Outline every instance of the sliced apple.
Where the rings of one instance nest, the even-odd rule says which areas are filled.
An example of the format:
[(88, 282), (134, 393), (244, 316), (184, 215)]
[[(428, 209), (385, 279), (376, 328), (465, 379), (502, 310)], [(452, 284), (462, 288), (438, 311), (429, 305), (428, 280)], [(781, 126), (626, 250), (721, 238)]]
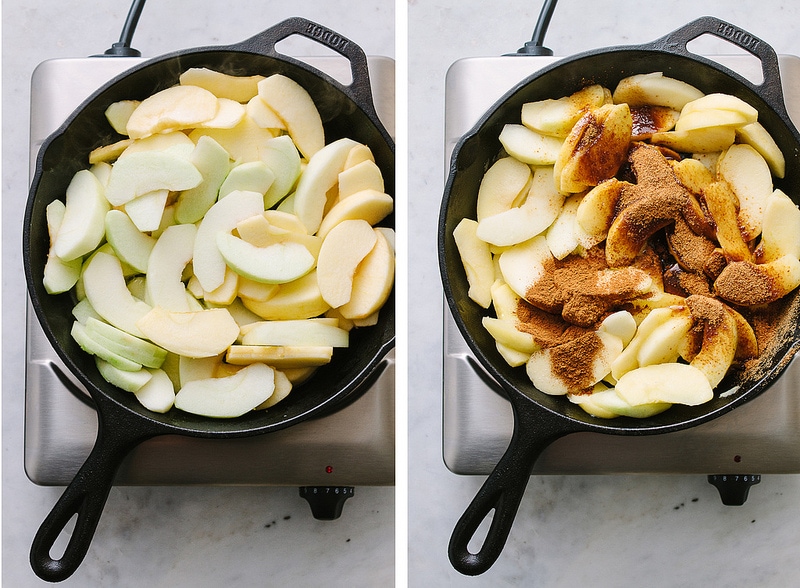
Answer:
[(159, 307), (153, 307), (152, 310), (138, 320), (137, 325), (145, 337), (157, 345), (176, 354), (191, 357), (208, 357), (218, 355), (226, 350), (238, 338), (240, 328), (225, 308), (216, 308), (191, 312), (175, 312)]
[(604, 318), (597, 330), (607, 332), (618, 337), (622, 340), (624, 348), (628, 345), (635, 335), (637, 330), (637, 324), (631, 313), (625, 310), (621, 310), (613, 313)]
[(716, 127), (740, 127), (748, 124), (753, 121), (743, 114), (732, 110), (711, 109), (707, 110), (699, 110), (686, 113), (682, 113), (674, 127), (676, 132), (683, 132), (700, 129)]
[(320, 149), (309, 159), (308, 164), (298, 180), (297, 187), (294, 197), (294, 212), (301, 220), (306, 227), (309, 233), (315, 233), (320, 225), (327, 202), (327, 192), (337, 184), (339, 174), (343, 169), (344, 163), (351, 148), (356, 145), (356, 141), (346, 138), (342, 138), (326, 145)]
[(263, 213), (263, 195), (257, 192), (241, 191), (234, 191), (221, 200), (217, 201), (208, 211), (198, 226), (193, 255), (193, 270), (205, 291), (211, 291), (220, 286), (224, 280), (226, 264), (217, 244), (217, 235), (221, 233), (229, 233), (235, 228), (237, 223), (250, 217)]
[(231, 75), (206, 68), (188, 68), (179, 77), (179, 84), (184, 85), (198, 86), (209, 91), (219, 98), (227, 98), (241, 103), (245, 103), (258, 94), (258, 88), (257, 84), (265, 77), (261, 75), (244, 76)]
[(395, 267), (394, 251), (387, 239), (382, 232), (374, 230), (376, 237), (375, 245), (359, 265), (354, 275), (350, 300), (338, 308), (345, 318), (356, 321), (367, 319), (375, 314), (383, 307), (391, 292), (394, 283)]
[(679, 349), (694, 324), (692, 316), (687, 308), (682, 311), (677, 311), (663, 323), (655, 327), (640, 344), (636, 355), (638, 367), (654, 364), (676, 362), (679, 356)]
[(98, 314), (105, 320), (115, 326), (135, 336), (142, 337), (144, 333), (135, 325), (139, 319), (150, 311), (151, 306), (132, 296), (126, 285), (121, 263), (115, 256), (102, 252), (97, 252), (89, 259), (84, 268), (82, 276), (83, 287), (87, 299)]
[(739, 221), (746, 240), (752, 240), (760, 234), (766, 200), (773, 191), (772, 178), (768, 165), (763, 157), (752, 147), (746, 144), (737, 144), (731, 146), (720, 158), (717, 167), (717, 175), (728, 182), (739, 200)]
[(749, 261), (752, 257), (750, 249), (740, 228), (738, 217), (738, 198), (727, 181), (716, 181), (706, 186), (703, 193), (708, 210), (716, 225), (716, 238), (728, 259), (735, 261)]
[(149, 370), (152, 376), (148, 382), (133, 392), (139, 402), (146, 408), (151, 411), (162, 414), (168, 412), (174, 405), (175, 396), (174, 385), (168, 374), (162, 369)]
[(222, 198), (234, 190), (239, 190), (257, 192), (265, 194), (275, 179), (275, 176), (271, 169), (262, 161), (251, 161), (242, 163), (233, 167), (220, 187), (219, 190), (218, 198)]
[(122, 135), (127, 135), (127, 123), (129, 118), (132, 113), (139, 105), (142, 102), (138, 100), (122, 100), (113, 103), (107, 107), (104, 114), (109, 123), (116, 132)]
[(599, 418), (614, 418), (620, 416), (625, 416), (633, 418), (649, 418), (666, 410), (672, 406), (670, 403), (658, 402), (636, 405), (631, 405), (620, 396), (615, 389), (602, 387), (599, 384), (591, 394), (568, 394), (568, 399), (579, 406), (587, 412)]
[(247, 309), (264, 319), (269, 320), (304, 319), (318, 316), (326, 312), (331, 306), (322, 298), (317, 280), (317, 272), (314, 270), (301, 278), (292, 282), (280, 285), (277, 293), (266, 300), (243, 299), (243, 303)]
[(575, 221), (587, 234), (601, 239), (605, 238), (612, 223), (615, 215), (617, 202), (625, 184), (614, 177), (593, 187), (580, 201), (576, 211)]
[(147, 369), (141, 368), (135, 371), (130, 371), (124, 370), (101, 358), (96, 355), (95, 362), (101, 376), (109, 383), (123, 390), (130, 392), (135, 392), (145, 385), (151, 380), (153, 376), (151, 371)]
[(319, 237), (324, 238), (335, 226), (344, 221), (358, 219), (363, 220), (373, 225), (387, 217), (394, 210), (394, 200), (390, 195), (370, 189), (366, 189), (351, 195), (335, 204), (323, 218), (316, 233)]
[(524, 332), (516, 328), (516, 321), (511, 319), (502, 319), (490, 317), (482, 317), (482, 325), (497, 342), (517, 351), (528, 355), (541, 350), (541, 346), (537, 344), (533, 337), (530, 333)]
[(275, 137), (274, 132), (270, 129), (261, 128), (250, 116), (244, 116), (238, 124), (231, 128), (195, 128), (188, 135), (193, 142), (197, 143), (201, 137), (206, 136), (212, 138), (224, 148), (229, 153), (232, 160), (239, 162), (255, 161), (259, 160), (259, 150), (266, 142)]
[(553, 263), (553, 256), (549, 248), (545, 237), (540, 235), (528, 241), (509, 248), (502, 252), (499, 257), (499, 267), (505, 281), (518, 296), (524, 299), (528, 291), (544, 276), (546, 264)]
[(148, 264), (148, 270), (146, 284), (147, 299), (150, 304), (167, 310), (181, 312), (189, 312), (189, 308), (185, 288), (182, 277), (186, 265), (192, 260), (197, 232), (197, 227), (192, 224), (182, 224), (168, 227), (158, 239), (152, 250)]
[(271, 284), (280, 284), (293, 281), (303, 276), (313, 269), (316, 260), (306, 247), (296, 242), (275, 243), (265, 247), (257, 247), (229, 233), (217, 232), (217, 248), (228, 266), (238, 274), (255, 281)]
[(222, 98), (218, 98), (218, 109), (216, 115), (212, 118), (206, 121), (200, 123), (194, 128), (230, 129), (235, 127), (243, 120), (246, 115), (246, 110), (244, 106), (238, 102), (230, 99)]
[(237, 298), (239, 282), (241, 276), (228, 267), (225, 272), (223, 283), (215, 289), (209, 292), (203, 291), (203, 299), (208, 306), (214, 305), (227, 307)]
[(184, 356), (179, 356), (179, 379), (181, 387), (190, 381), (213, 378), (217, 367), (223, 361), (223, 355), (209, 357), (199, 358), (191, 358)]
[(563, 259), (573, 252), (578, 248), (579, 244), (577, 220), (577, 211), (582, 198), (582, 195), (573, 195), (566, 199), (556, 219), (549, 227), (545, 235), (548, 247), (553, 256), (557, 259)]
[(120, 154), (119, 158), (124, 158), (135, 153), (139, 153), (147, 151), (168, 151), (177, 156), (184, 157), (188, 157), (194, 149), (195, 145), (183, 131), (173, 131), (153, 135), (140, 139), (133, 140), (129, 146)]
[(370, 160), (366, 160), (348, 168), (344, 168), (340, 173), (338, 178), (339, 190), (339, 198), (343, 199), (362, 190), (370, 189), (379, 192), (385, 192), (385, 187), (382, 172), (375, 162)]
[(230, 170), (230, 157), (228, 153), (219, 143), (209, 136), (200, 136), (196, 146), (188, 159), (200, 173), (203, 179), (197, 186), (185, 190), (179, 195), (175, 210), (175, 217), (178, 223), (194, 223), (200, 220), (217, 199), (219, 189)]
[(313, 155), (324, 147), (325, 143), (324, 130), (319, 112), (311, 97), (305, 89), (292, 79), (280, 74), (274, 74), (258, 82), (258, 95), (280, 118), (284, 123), (289, 134), (296, 145), (305, 158), (310, 160)]
[(556, 160), (563, 141), (559, 138), (541, 134), (523, 125), (510, 123), (503, 126), (498, 138), (507, 153), (522, 162), (532, 165), (541, 166), (552, 165)]
[(104, 193), (104, 189), (97, 177), (88, 170), (80, 170), (74, 175), (66, 189), (65, 210), (53, 246), (54, 253), (62, 260), (68, 262), (89, 253), (99, 245), (104, 236), (105, 230), (104, 219), (110, 207)]
[(684, 131), (671, 131), (654, 133), (651, 138), (651, 143), (669, 148), (682, 153), (714, 153), (722, 151), (730, 147), (735, 142), (736, 130), (732, 127), (709, 127), (707, 128), (695, 129)]
[(103, 360), (121, 371), (128, 372), (135, 372), (143, 368), (141, 364), (119, 354), (105, 346), (103, 340), (91, 334), (85, 326), (76, 320), (74, 321), (70, 332), (71, 336), (85, 352)]
[(605, 103), (607, 98), (606, 90), (600, 85), (595, 84), (586, 87), (568, 96), (557, 99), (549, 99), (523, 104), (521, 111), (521, 120), (523, 124), (533, 130), (544, 134), (562, 138), (566, 137), (574, 125), (586, 110), (596, 108)]
[(203, 122), (211, 119), (216, 115), (218, 107), (217, 97), (205, 89), (195, 86), (185, 86), (177, 85), (155, 93), (143, 100), (135, 110), (131, 113), (126, 126), (128, 136), (135, 139), (166, 131), (192, 128)]
[(256, 363), (245, 368), (230, 376), (219, 378), (211, 378), (187, 382), (175, 396), (175, 407), (189, 413), (216, 418), (234, 418), (244, 415), (265, 401), (273, 394), (275, 378), (273, 369), (263, 364)]
[(280, 118), (260, 97), (256, 95), (247, 102), (245, 109), (248, 116), (261, 128), (275, 130), (286, 130), (285, 124)]
[(113, 208), (105, 216), (105, 227), (106, 239), (113, 249), (117, 257), (140, 272), (146, 273), (150, 254), (157, 240), (140, 231), (125, 212)]
[(520, 298), (502, 279), (496, 279), (490, 287), (491, 299), (492, 304), (498, 319), (504, 319), (515, 320)]
[(611, 367), (611, 374), (617, 380), (629, 371), (639, 367), (638, 358), (639, 351), (646, 340), (655, 330), (676, 315), (683, 315), (686, 311), (684, 305), (675, 307), (660, 307), (651, 309), (650, 311), (639, 324), (636, 334), (630, 342), (614, 361)]
[(50, 294), (54, 294), (66, 292), (72, 288), (79, 279), (83, 260), (79, 257), (70, 261), (64, 261), (55, 254), (53, 245), (65, 213), (65, 204), (59, 200), (55, 200), (46, 206), (46, 217), (50, 242), (50, 246), (44, 269), (43, 283), (46, 291)]
[(615, 388), (620, 397), (632, 406), (657, 403), (683, 404), (693, 406), (705, 403), (713, 398), (713, 389), (703, 372), (697, 368), (690, 365), (679, 363), (661, 363), (637, 368), (624, 374), (617, 382)]
[(781, 150), (768, 131), (759, 122), (755, 122), (736, 129), (736, 136), (744, 143), (748, 144), (757, 150), (764, 158), (767, 162), (773, 174), (778, 178), (783, 178), (785, 174), (785, 158)]
[(124, 139), (111, 144), (98, 147), (94, 149), (89, 153), (88, 160), (91, 165), (113, 162), (117, 159), (134, 143), (134, 139)]
[(333, 351), (333, 347), (315, 346), (282, 346), (244, 345), (231, 345), (226, 354), (226, 362), (233, 365), (248, 365), (256, 363), (262, 363), (278, 369), (289, 369), (309, 367), (316, 367), (330, 363)]
[(499, 353), (509, 366), (514, 367), (520, 367), (525, 365), (530, 358), (530, 354), (517, 350), (503, 344), (496, 340), (496, 347)]
[(755, 264), (747, 261), (733, 262), (728, 264), (719, 275), (714, 283), (714, 292), (723, 300), (744, 306), (753, 306), (773, 302), (786, 295), (800, 285), (800, 261), (792, 255), (785, 255), (773, 261), (761, 264)]
[(711, 93), (686, 103), (681, 110), (681, 115), (689, 114), (697, 112), (719, 111), (736, 113), (748, 121), (748, 124), (756, 121), (758, 117), (758, 111), (751, 105), (734, 95), (722, 93)]
[(527, 195), (533, 175), (530, 166), (512, 157), (504, 157), (497, 160), (485, 173), (480, 184), (477, 199), (477, 218), (478, 222), (486, 218), (510, 209), (518, 200), (523, 198)]
[(552, 167), (536, 169), (525, 201), (519, 206), (485, 218), (478, 225), (477, 236), (484, 241), (499, 246), (508, 246), (523, 242), (543, 232), (555, 221), (562, 209), (565, 197), (555, 189)]
[(478, 223), (472, 219), (464, 218), (459, 223), (454, 230), (453, 235), (466, 275), (469, 286), (468, 295), (471, 299), (484, 308), (488, 308), (492, 301), (491, 287), (495, 279), (495, 268), (491, 252), (488, 244), (477, 236)]
[(87, 334), (104, 347), (118, 355), (144, 367), (157, 368), (161, 367), (167, 356), (167, 351), (141, 338), (136, 337), (109, 324), (90, 316), (86, 318), (85, 326)]
[(792, 255), (800, 259), (800, 210), (794, 203), (783, 191), (776, 189), (768, 198), (765, 206), (762, 224), (762, 237), (757, 253), (760, 262), (770, 262), (785, 255)]
[(643, 106), (648, 105), (665, 106), (680, 111), (688, 102), (703, 97), (703, 92), (687, 83), (664, 75), (661, 71), (644, 74), (639, 74), (627, 77), (619, 82), (613, 93), (613, 99), (615, 103), (627, 103), (631, 106)]
[[(255, 408), (255, 410), (264, 410), (270, 408), (287, 397), (293, 388), (293, 384), (286, 374), (280, 370), (274, 370), (274, 378), (275, 378), (273, 394), (266, 400)], [(301, 370), (305, 368), (297, 368)]]
[(242, 335), (241, 344), (246, 345), (297, 346), (307, 345), (312, 346), (339, 347), (349, 347), (349, 332), (323, 319), (306, 319), (304, 320), (267, 321), (259, 321), (242, 328)]
[(324, 300), (333, 308), (338, 308), (350, 300), (353, 289), (353, 279), (358, 266), (375, 246), (378, 236), (367, 221), (361, 220), (347, 220), (338, 224), (328, 233), (323, 242), (317, 264), (317, 275), (320, 291)]
[(289, 136), (283, 135), (269, 140), (260, 148), (259, 153), (260, 160), (264, 162), (272, 172), (275, 178), (265, 194), (265, 208), (269, 209), (277, 203), (289, 193), (299, 177), (301, 172), (301, 161), (297, 148)]
[(158, 190), (180, 191), (192, 188), (200, 184), (203, 178), (195, 166), (186, 158), (168, 151), (143, 151), (131, 154), (120, 159), (114, 164), (106, 191), (106, 197), (113, 206), (120, 206), (144, 194)]
[(169, 195), (169, 190), (165, 189), (161, 189), (146, 193), (136, 197), (126, 203), (124, 207), (125, 212), (139, 231), (146, 232), (151, 232), (156, 230), (160, 227), (166, 205)]

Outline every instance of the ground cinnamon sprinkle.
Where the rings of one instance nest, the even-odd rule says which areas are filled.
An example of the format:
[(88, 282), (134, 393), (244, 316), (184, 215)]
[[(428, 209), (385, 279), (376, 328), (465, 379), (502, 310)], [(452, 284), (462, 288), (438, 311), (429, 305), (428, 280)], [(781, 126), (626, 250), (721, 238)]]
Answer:
[(595, 331), (591, 331), (573, 340), (550, 349), (551, 362), (553, 373), (562, 380), (571, 392), (579, 393), (590, 388), (594, 384), (593, 371), (593, 366), (596, 358), (603, 348), (603, 342)]
[(518, 303), (516, 311), (518, 330), (531, 334), (537, 344), (544, 348), (551, 348), (573, 340), (585, 334), (590, 330), (567, 323), (559, 315), (551, 314), (532, 305), (521, 299)]
[(749, 306), (769, 303), (775, 301), (779, 296), (773, 279), (755, 264), (743, 261), (729, 263), (719, 276), (714, 283), (714, 291), (721, 298), (738, 305)]

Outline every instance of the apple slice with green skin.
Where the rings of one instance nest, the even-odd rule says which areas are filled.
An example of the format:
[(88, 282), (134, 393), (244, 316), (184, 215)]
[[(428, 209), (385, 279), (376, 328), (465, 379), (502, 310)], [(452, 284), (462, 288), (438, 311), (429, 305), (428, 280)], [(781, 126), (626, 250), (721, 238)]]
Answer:
[(190, 381), (206, 379), (214, 377), (217, 367), (223, 360), (223, 355), (201, 358), (191, 358), (184, 356), (179, 356), (179, 379), (181, 387)]
[(469, 286), (468, 296), (483, 308), (488, 308), (492, 302), (492, 286), (495, 280), (495, 268), (491, 252), (488, 244), (477, 236), (478, 223), (472, 219), (463, 218), (452, 232), (466, 275)]
[(157, 230), (161, 223), (169, 194), (169, 190), (155, 190), (136, 197), (125, 204), (124, 210), (139, 231), (145, 232), (149, 232)]
[(289, 193), (299, 177), (301, 172), (301, 164), (300, 155), (294, 143), (288, 135), (284, 135), (268, 140), (259, 150), (259, 157), (271, 170), (275, 178), (265, 194), (265, 208), (269, 209), (277, 203)]
[(274, 370), (274, 377), (275, 377), (273, 394), (265, 401), (256, 407), (255, 410), (264, 410), (273, 406), (288, 396), (293, 388), (293, 384), (284, 372), (279, 370)]
[(128, 136), (135, 139), (170, 130), (177, 130), (196, 127), (200, 123), (211, 119), (216, 115), (218, 108), (218, 99), (211, 92), (197, 86), (185, 86), (177, 85), (158, 92), (143, 100), (135, 110), (131, 113), (126, 126)]
[(122, 135), (127, 135), (127, 122), (131, 114), (139, 105), (142, 102), (138, 100), (123, 100), (113, 103), (107, 108), (104, 114), (109, 123), (116, 132)]
[(323, 217), (327, 202), (327, 192), (337, 184), (339, 174), (342, 170), (348, 153), (357, 143), (349, 138), (342, 138), (326, 145), (320, 149), (310, 158), (297, 183), (297, 188), (294, 195), (294, 212), (300, 219), (310, 234), (317, 232)]
[(120, 206), (139, 196), (157, 190), (179, 191), (189, 189), (199, 185), (203, 178), (198, 170), (187, 158), (168, 150), (166, 151), (141, 151), (117, 160), (113, 167), (106, 191), (106, 197), (113, 206)]
[(143, 301), (133, 297), (127, 287), (119, 259), (112, 255), (99, 251), (92, 256), (85, 265), (82, 276), (83, 289), (89, 302), (98, 314), (107, 322), (135, 336), (144, 337), (142, 331), (136, 326), (136, 322), (150, 311), (151, 307)]
[(144, 367), (157, 368), (161, 367), (167, 356), (166, 350), (140, 338), (136, 337), (109, 324), (88, 316), (85, 323), (86, 333), (107, 349)]
[(758, 260), (763, 263), (770, 262), (786, 255), (792, 255), (800, 259), (800, 210), (788, 196), (781, 189), (776, 189), (768, 198), (765, 206), (762, 224), (762, 238), (757, 253)]
[(117, 257), (141, 273), (146, 273), (150, 255), (156, 242), (154, 238), (140, 231), (126, 213), (120, 210), (112, 209), (105, 216), (105, 227), (106, 239), (113, 249)]
[(100, 358), (121, 371), (128, 372), (135, 372), (142, 369), (142, 364), (141, 364), (122, 356), (103, 345), (102, 341), (92, 335), (84, 325), (77, 321), (73, 323), (70, 333), (72, 337), (85, 352)]
[(783, 178), (785, 174), (785, 158), (782, 152), (768, 131), (758, 121), (736, 129), (736, 137), (742, 142), (750, 145), (758, 151), (764, 158), (767, 162), (773, 174), (778, 178)]
[(648, 105), (665, 106), (680, 111), (688, 102), (701, 98), (704, 94), (698, 89), (685, 82), (666, 76), (661, 72), (653, 72), (654, 73), (632, 75), (620, 81), (613, 93), (613, 99), (615, 103), (627, 103), (631, 106), (644, 106)]
[(395, 261), (393, 249), (384, 235), (378, 231), (374, 231), (377, 238), (375, 245), (356, 270), (353, 280), (353, 285), (350, 300), (338, 308), (341, 313), (346, 319), (357, 321), (370, 318), (381, 309), (390, 295), (394, 282)]
[(754, 148), (746, 144), (734, 144), (720, 158), (717, 165), (717, 173), (718, 177), (728, 182), (739, 200), (739, 223), (746, 241), (752, 240), (761, 233), (761, 227), (766, 201), (773, 191), (772, 177), (767, 162)]
[(297, 346), (304, 345), (334, 347), (349, 347), (349, 335), (347, 331), (325, 321), (327, 319), (307, 319), (305, 320), (271, 321), (261, 321), (253, 323), (242, 329), (241, 344), (246, 345)]
[(527, 197), (522, 205), (485, 218), (479, 223), (477, 236), (484, 241), (499, 246), (508, 246), (523, 242), (539, 234), (548, 228), (556, 219), (561, 211), (565, 197), (556, 190), (551, 167), (539, 168), (535, 171)]
[(174, 403), (175, 407), (189, 413), (216, 418), (234, 418), (244, 415), (267, 400), (273, 393), (275, 385), (274, 369), (261, 363), (255, 363), (230, 376), (218, 378), (211, 378), (187, 382), (176, 395)]
[(256, 95), (247, 102), (246, 109), (246, 113), (255, 123), (258, 126), (265, 129), (278, 130), (286, 130), (285, 124), (278, 116), (260, 97)]
[(168, 412), (174, 405), (175, 396), (174, 385), (168, 374), (162, 369), (149, 370), (152, 376), (148, 382), (138, 389), (133, 392), (139, 402), (146, 408), (151, 411), (162, 414)]
[(83, 298), (72, 308), (72, 314), (75, 319), (82, 324), (85, 325), (90, 317), (102, 321), (102, 317), (97, 313), (86, 298)]
[(365, 160), (340, 172), (338, 180), (339, 186), (339, 198), (343, 199), (362, 190), (370, 189), (379, 192), (385, 192), (384, 182), (381, 170), (374, 161), (369, 160)]
[(365, 220), (371, 225), (375, 225), (391, 213), (394, 207), (394, 201), (391, 196), (383, 192), (367, 189), (351, 195), (335, 204), (324, 217), (316, 233), (320, 238), (325, 238), (332, 228), (343, 221), (357, 219)]
[(198, 227), (193, 254), (193, 271), (205, 291), (212, 291), (221, 285), (224, 280), (226, 264), (224, 259), (217, 246), (217, 234), (222, 233), (230, 233), (235, 228), (237, 223), (250, 217), (263, 213), (263, 195), (257, 192), (239, 191), (234, 191), (221, 200), (217, 201), (207, 212)]
[(316, 261), (314, 257), (305, 246), (295, 242), (275, 243), (266, 247), (257, 247), (229, 233), (219, 232), (217, 236), (217, 248), (228, 266), (238, 274), (255, 281), (271, 284), (281, 284), (293, 281), (303, 276), (313, 269)]
[(498, 264), (503, 278), (515, 293), (522, 298), (526, 296), (528, 289), (534, 286), (545, 274), (545, 265), (554, 259), (546, 240), (544, 236), (540, 235), (528, 241), (508, 248), (500, 254)]
[(246, 365), (262, 363), (278, 369), (292, 369), (308, 367), (316, 367), (328, 364), (332, 358), (333, 348), (324, 346), (274, 346), (252, 345), (231, 345), (226, 354), (226, 362), (233, 365)]
[(563, 141), (558, 138), (538, 133), (523, 125), (509, 123), (504, 126), (498, 138), (508, 154), (524, 163), (537, 166), (545, 166), (554, 164), (556, 160)]
[(178, 198), (175, 211), (175, 218), (178, 223), (193, 223), (200, 220), (217, 199), (218, 192), (220, 187), (230, 171), (230, 157), (228, 153), (219, 143), (209, 136), (201, 136), (195, 148), (189, 157), (189, 161), (193, 164), (200, 173), (203, 179), (196, 187), (182, 191)]
[(151, 371), (145, 368), (141, 368), (135, 371), (126, 371), (119, 368), (96, 355), (95, 362), (101, 376), (109, 383), (123, 390), (130, 392), (135, 392), (145, 385), (152, 379), (153, 375)]
[(104, 189), (97, 177), (88, 170), (80, 170), (72, 178), (67, 188), (64, 214), (53, 247), (54, 253), (61, 259), (68, 262), (93, 251), (102, 241), (105, 231), (104, 218), (110, 207), (104, 193)]
[(704, 373), (696, 367), (680, 363), (664, 363), (640, 367), (625, 374), (618, 380), (615, 388), (620, 397), (632, 406), (657, 403), (684, 404), (692, 406), (704, 403), (713, 398), (713, 390)]
[(191, 312), (175, 312), (153, 306), (152, 310), (138, 320), (137, 325), (146, 338), (161, 347), (176, 354), (191, 357), (209, 357), (218, 355), (225, 351), (239, 336), (239, 326), (225, 308), (215, 308)]
[(258, 82), (258, 95), (279, 117), (284, 123), (289, 135), (305, 158), (310, 160), (314, 154), (323, 148), (325, 144), (324, 130), (319, 112), (310, 95), (302, 86), (290, 78), (281, 74), (274, 74)]
[(59, 200), (55, 200), (46, 207), (47, 225), (51, 243), (44, 269), (43, 283), (46, 291), (50, 294), (56, 294), (69, 291), (79, 279), (83, 260), (79, 257), (73, 260), (65, 262), (55, 254), (53, 245), (65, 212), (65, 204)]
[(359, 265), (375, 246), (378, 236), (367, 221), (361, 220), (347, 220), (338, 224), (325, 236), (317, 262), (317, 278), (322, 297), (332, 308), (338, 308), (350, 300), (353, 289), (354, 276)]
[(257, 192), (265, 194), (275, 179), (275, 175), (267, 165), (262, 161), (253, 161), (239, 164), (233, 167), (220, 187), (218, 198), (220, 199), (235, 190), (239, 190)]
[(242, 299), (245, 307), (252, 312), (264, 319), (269, 320), (304, 319), (318, 316), (330, 309), (330, 305), (322, 298), (317, 279), (317, 271), (314, 270), (295, 281), (280, 285), (277, 293), (265, 301)]
[(241, 103), (245, 103), (258, 94), (258, 83), (265, 77), (261, 75), (243, 76), (236, 76), (205, 68), (189, 68), (178, 77), (181, 85), (197, 86), (207, 90), (219, 98), (227, 98)]
[(189, 311), (186, 289), (182, 280), (182, 275), (187, 264), (192, 260), (194, 249), (195, 240), (198, 230), (194, 224), (181, 224), (168, 227), (157, 240), (149, 258), (146, 285), (147, 299), (151, 305), (161, 307), (167, 310), (183, 312)]

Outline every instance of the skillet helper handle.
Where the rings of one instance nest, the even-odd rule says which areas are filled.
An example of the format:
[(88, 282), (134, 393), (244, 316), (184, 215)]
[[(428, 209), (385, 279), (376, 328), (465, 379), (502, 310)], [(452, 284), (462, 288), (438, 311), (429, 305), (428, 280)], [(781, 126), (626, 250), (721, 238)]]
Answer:
[(277, 43), (293, 35), (301, 35), (330, 49), (347, 59), (350, 64), (352, 81), (348, 87), (332, 79), (327, 80), (336, 86), (361, 107), (374, 112), (372, 92), (366, 55), (359, 45), (327, 27), (301, 17), (292, 17), (234, 46), (235, 47), (283, 59), (288, 58), (294, 62), (298, 59), (279, 54), (275, 47)]
[[(109, 414), (115, 410), (103, 410), (96, 442), (90, 454), (42, 524), (34, 537), (30, 554), (30, 565), (38, 577), (50, 582), (60, 582), (70, 577), (79, 567), (88, 551), (120, 463), (131, 449), (154, 434), (149, 432), (127, 432), (121, 416), (113, 419)], [(52, 547), (75, 514), (77, 519), (66, 548), (60, 559), (51, 558)], [(105, 402), (107, 406), (113, 403)]]
[(760, 61), (763, 79), (762, 84), (756, 85), (742, 77), (741, 82), (763, 97), (780, 114), (786, 114), (777, 53), (770, 45), (754, 35), (732, 24), (712, 16), (706, 16), (695, 20), (655, 41), (653, 46), (681, 55), (697, 57), (687, 49), (687, 44), (705, 34), (709, 34), (729, 42), (754, 56)]
[[(508, 448), (456, 524), (449, 543), (448, 554), (451, 563), (455, 570), (465, 575), (474, 576), (484, 573), (495, 563), (504, 548), (534, 465), (539, 456), (552, 442), (573, 431), (551, 417), (552, 423), (547, 422), (548, 418), (539, 413), (529, 417), (524, 410), (517, 410), (515, 405), (515, 431)], [(494, 509), (488, 532), (479, 550), (475, 554), (469, 551), (468, 546), (482, 522), (491, 514)]]

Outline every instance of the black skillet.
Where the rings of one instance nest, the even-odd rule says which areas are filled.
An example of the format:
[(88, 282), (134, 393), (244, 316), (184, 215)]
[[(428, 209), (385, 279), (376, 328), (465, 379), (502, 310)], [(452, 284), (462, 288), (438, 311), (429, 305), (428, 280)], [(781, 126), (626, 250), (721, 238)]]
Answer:
[[(366, 57), (359, 45), (320, 25), (301, 18), (291, 18), (241, 43), (228, 46), (212, 46), (179, 51), (141, 63), (109, 82), (87, 99), (45, 143), (40, 150), (26, 209), (23, 233), (23, 252), (28, 290), (37, 318), (58, 355), (89, 392), (97, 407), (99, 428), (93, 451), (37, 532), (31, 550), (31, 565), (38, 576), (50, 581), (62, 581), (76, 570), (87, 552), (118, 467), (128, 452), (140, 442), (158, 435), (173, 434), (210, 438), (234, 438), (268, 433), (334, 411), (363, 393), (381, 370), (384, 356), (394, 345), (394, 294), (388, 299), (377, 325), (352, 332), (349, 349), (336, 351), (332, 363), (319, 369), (299, 390), (268, 411), (258, 411), (236, 419), (207, 419), (173, 409), (163, 416), (143, 409), (133, 396), (103, 381), (91, 356), (81, 351), (70, 335), (74, 302), (69, 293), (53, 297), (45, 292), (41, 281), (48, 248), (45, 208), (53, 199), (64, 198), (65, 189), (74, 172), (87, 166), (91, 149), (118, 140), (103, 116), (108, 104), (123, 99), (142, 99), (177, 82), (179, 74), (191, 67), (206, 67), (237, 75), (281, 73), (294, 79), (310, 93), (322, 116), (327, 142), (346, 136), (369, 145), (383, 174), (388, 192), (394, 193), (394, 143), (375, 112)], [(353, 81), (348, 87), (304, 63), (275, 51), (276, 43), (292, 35), (302, 35), (332, 49), (349, 61)], [(52, 559), (49, 550), (74, 514), (79, 516), (65, 553), (60, 559)], [(393, 215), (382, 224), (393, 226)]]
[[(714, 400), (699, 407), (674, 406), (662, 414), (646, 419), (619, 418), (605, 421), (590, 416), (564, 398), (545, 395), (532, 385), (523, 368), (510, 368), (495, 349), (494, 341), (480, 323), (486, 312), (467, 297), (468, 283), (451, 233), (462, 217), (475, 218), (477, 192), (482, 176), (502, 150), (497, 136), (505, 123), (518, 123), (523, 102), (565, 96), (588, 84), (598, 83), (613, 90), (619, 80), (633, 74), (661, 71), (665, 75), (684, 80), (707, 93), (722, 92), (738, 96), (759, 109), (759, 120), (776, 140), (787, 160), (786, 177), (775, 185), (800, 202), (800, 136), (785, 110), (777, 57), (772, 47), (749, 33), (713, 17), (703, 17), (649, 44), (598, 49), (560, 60), (525, 79), (503, 96), (458, 143), (452, 155), (439, 221), (439, 260), (446, 298), (458, 328), (481, 365), (499, 383), (511, 402), (515, 423), (511, 444), (454, 528), (449, 547), (449, 558), (455, 569), (464, 574), (477, 575), (491, 567), (503, 549), (534, 464), (541, 452), (556, 439), (573, 432), (586, 431), (624, 435), (662, 434), (686, 428), (714, 419), (762, 393), (781, 373), (798, 349), (798, 296), (789, 296), (778, 336), (762, 354), (759, 367), (723, 381)], [(686, 44), (704, 34), (711, 34), (735, 44), (760, 60), (764, 82), (758, 86), (720, 65), (689, 52)], [(488, 534), (476, 554), (467, 548), (480, 523), (493, 512)]]

